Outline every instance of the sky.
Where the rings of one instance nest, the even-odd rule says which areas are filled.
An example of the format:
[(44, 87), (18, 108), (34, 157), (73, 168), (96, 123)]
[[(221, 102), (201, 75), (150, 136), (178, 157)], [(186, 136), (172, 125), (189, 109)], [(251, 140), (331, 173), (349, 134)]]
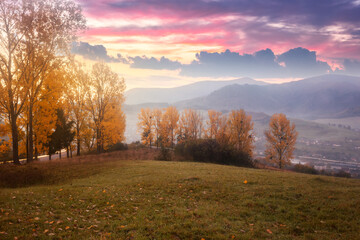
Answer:
[(82, 7), (83, 13), (87, 20), (88, 29), (79, 36), (78, 41), (73, 43), (72, 50), (82, 61), (89, 63), (93, 61), (104, 61), (109, 63), (113, 70), (125, 78), (128, 89), (139, 87), (173, 87), (203, 80), (225, 80), (243, 77), (249, 77), (259, 80), (276, 83), (291, 81), (324, 74), (342, 74), (360, 76), (360, 0), (203, 0), (77, 0)]

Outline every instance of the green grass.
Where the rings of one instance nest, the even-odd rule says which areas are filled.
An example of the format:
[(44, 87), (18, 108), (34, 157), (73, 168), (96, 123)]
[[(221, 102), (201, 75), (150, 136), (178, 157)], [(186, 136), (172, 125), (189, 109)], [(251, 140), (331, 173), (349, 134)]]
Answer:
[(344, 179), (276, 171), (252, 169), (211, 164), (184, 162), (171, 162), (128, 160), (102, 161), (102, 167), (95, 175), (92, 169), (95, 165), (81, 165), (85, 169), (89, 169), (89, 176), (81, 175), (82, 178), (74, 178), (76, 174), (67, 173), (68, 178), (55, 184), (39, 185), (23, 188), (0, 188), (0, 239), (30, 239), (202, 239), (358, 239), (360, 235), (360, 180)]

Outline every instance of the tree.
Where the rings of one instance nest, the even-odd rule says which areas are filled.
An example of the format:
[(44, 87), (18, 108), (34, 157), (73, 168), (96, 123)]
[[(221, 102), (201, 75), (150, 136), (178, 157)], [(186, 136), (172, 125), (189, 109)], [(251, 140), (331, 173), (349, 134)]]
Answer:
[(252, 158), (253, 153), (254, 145), (253, 147), (254, 137), (252, 132), (254, 124), (251, 120), (253, 118), (249, 115), (246, 115), (245, 111), (242, 109), (240, 110), (234, 110), (230, 112), (228, 120), (229, 128), (229, 139), (231, 144), (238, 150), (247, 154)]
[(154, 118), (153, 124), (154, 126), (155, 136), (155, 140), (157, 148), (159, 147), (159, 141), (161, 125), (162, 117), (163, 113), (162, 113), (161, 109), (154, 109), (152, 112), (152, 114)]
[(203, 119), (201, 113), (197, 111), (190, 109), (185, 109), (182, 113), (179, 121), (178, 132), (178, 142), (181, 142), (189, 140), (195, 140), (202, 137), (201, 136), (203, 125)]
[(295, 124), (290, 125), (290, 121), (286, 117), (286, 115), (282, 114), (275, 114), (270, 118), (269, 129), (265, 131), (265, 135), (267, 140), (266, 159), (270, 162), (272, 162), (278, 165), (281, 170), (285, 165), (290, 164), (290, 159), (292, 158), (295, 147), (296, 141), (298, 134), (295, 128)]
[(161, 127), (161, 137), (163, 145), (164, 146), (170, 147), (174, 147), (175, 135), (178, 127), (179, 113), (175, 106), (170, 106), (164, 111)]
[(222, 115), (222, 113), (213, 110), (209, 110), (208, 113), (208, 119), (206, 123), (207, 127), (205, 131), (205, 137), (207, 138), (214, 139), (220, 144), (223, 146), (228, 145), (229, 141), (229, 127), (228, 122), (227, 115)]
[(65, 86), (65, 92), (66, 100), (65, 105), (66, 105), (65, 109), (67, 110), (70, 117), (74, 123), (76, 134), (77, 156), (80, 156), (81, 150), (81, 143), (85, 138), (84, 136), (86, 131), (87, 125), (86, 121), (89, 121), (89, 112), (85, 110), (86, 100), (84, 97), (84, 93), (88, 92), (88, 84), (90, 77), (82, 68), (80, 64), (74, 61), (69, 63), (69, 68), (67, 72), (67, 78), (68, 82)]
[(23, 108), (27, 98), (27, 88), (23, 74), (24, 72), (20, 66), (20, 62), (17, 56), (21, 49), (21, 42), (24, 37), (25, 33), (20, 30), (22, 10), (20, 0), (10, 0), (4, 1), (0, 1), (0, 108), (0, 112), (4, 112), (5, 118), (9, 123), (11, 131), (13, 155), (13, 160), (15, 164), (20, 164), (19, 159), (19, 143), (18, 120), (19, 116), (23, 110)]
[(148, 108), (143, 109), (143, 107), (138, 115), (138, 117), (139, 121), (137, 125), (138, 125), (138, 130), (141, 134), (141, 139), (143, 144), (151, 147), (152, 142), (154, 137), (153, 130), (154, 119), (152, 115), (152, 111)]
[(214, 110), (208, 110), (208, 119), (206, 122), (207, 128), (205, 132), (205, 134), (206, 138), (215, 139), (218, 134), (220, 126), (220, 120), (222, 113)]
[[(125, 121), (125, 117), (122, 111), (121, 106), (124, 98), (123, 95), (125, 88), (125, 81), (112, 71), (109, 66), (104, 63), (95, 63), (93, 66), (88, 90), (86, 94), (86, 107), (89, 112), (95, 129), (97, 152), (99, 153), (103, 152), (109, 143), (116, 143), (113, 141), (120, 141), (124, 140)], [(109, 129), (114, 129), (117, 131), (109, 131)]]
[(1, 0), (0, 5), (0, 106), (5, 114), (11, 127), (13, 158), (14, 163), (19, 164), (19, 132), (18, 119), (20, 115), (24, 110), (26, 105), (28, 117), (28, 162), (33, 159), (34, 142), (33, 135), (33, 127), (34, 105), (41, 97), (41, 93), (45, 81), (50, 80), (49, 75), (54, 69), (58, 69), (61, 65), (64, 57), (66, 57), (70, 44), (79, 30), (85, 28), (85, 20), (81, 13), (80, 6), (70, 0)]
[(27, 95), (28, 113), (28, 162), (33, 160), (34, 143), (33, 145), (33, 131), (34, 106), (41, 96), (44, 84), (48, 81), (52, 81), (51, 75), (54, 70), (63, 67), (64, 58), (72, 41), (74, 41), (75, 37), (79, 30), (83, 29), (85, 25), (85, 20), (81, 13), (81, 9), (77, 4), (70, 0), (28, 0), (23, 2), (22, 6), (24, 10), (21, 17), (22, 21), (21, 23), (22, 27), (20, 30), (25, 29), (22, 47), (19, 54), (21, 61), (25, 79), (28, 89)]
[(61, 159), (61, 150), (64, 148), (68, 149), (67, 150), (67, 157), (69, 157), (69, 147), (74, 138), (75, 134), (76, 133), (72, 131), (73, 122), (72, 121), (68, 121), (67, 118), (64, 113), (63, 109), (57, 109), (56, 113), (57, 115), (57, 119), (55, 129), (56, 130), (52, 133), (50, 142), (48, 148), (49, 146), (49, 159), (51, 159), (51, 154), (53, 154), (57, 151), (59, 151), (59, 155)]

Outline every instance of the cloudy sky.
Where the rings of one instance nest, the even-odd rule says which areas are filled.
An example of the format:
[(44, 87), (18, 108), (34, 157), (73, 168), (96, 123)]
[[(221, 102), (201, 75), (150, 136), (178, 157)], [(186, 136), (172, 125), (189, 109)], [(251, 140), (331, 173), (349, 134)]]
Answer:
[(125, 78), (128, 88), (141, 87), (173, 87), (201, 80), (218, 79), (230, 79), (242, 77), (249, 77), (270, 82), (282, 82), (329, 73), (356, 75), (360, 76), (360, 0), (248, 0), (77, 0), (82, 6), (84, 15), (87, 19), (88, 30), (79, 37), (79, 41), (73, 44), (72, 51), (86, 61), (99, 60), (108, 62), (115, 71)]

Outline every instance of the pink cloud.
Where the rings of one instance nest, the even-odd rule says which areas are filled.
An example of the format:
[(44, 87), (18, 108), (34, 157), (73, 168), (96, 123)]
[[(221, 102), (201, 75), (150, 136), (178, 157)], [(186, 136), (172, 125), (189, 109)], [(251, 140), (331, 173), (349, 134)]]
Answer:
[[(104, 27), (100, 26), (92, 27), (82, 36), (85, 40), (104, 37), (121, 37), (121, 39), (112, 41), (114, 44), (118, 41), (124, 43), (140, 43), (145, 40), (154, 45), (158, 44), (160, 49), (163, 43), (161, 39), (166, 37), (166, 45), (178, 44), (207, 47), (217, 46), (219, 50), (229, 49), (243, 53), (256, 51), (260, 49), (271, 48), (277, 54), (299, 46), (317, 51), (319, 55), (325, 58), (351, 58), (360, 59), (360, 38), (355, 33), (345, 32), (354, 36), (351, 41), (339, 41), (332, 38), (331, 34), (320, 32), (321, 27), (337, 23), (346, 26), (360, 20), (359, 8), (354, 6), (350, 9), (345, 3), (339, 3), (335, 1), (331, 4), (324, 1), (316, 1), (304, 0), (302, 4), (295, 3), (291, 4), (284, 0), (277, 0), (270, 3), (264, 0), (262, 8), (252, 2), (240, 1), (229, 1), (171, 0), (140, 0), (134, 1), (122, 0), (78, 0), (83, 7), (84, 14), (90, 20), (96, 21), (100, 24), (104, 21)], [(141, 26), (141, 23), (149, 22), (154, 19), (154, 24), (152, 24)], [(124, 26), (110, 26), (122, 21)], [(276, 24), (283, 25), (285, 27), (276, 27)], [(332, 15), (336, 11), (342, 14)]]

